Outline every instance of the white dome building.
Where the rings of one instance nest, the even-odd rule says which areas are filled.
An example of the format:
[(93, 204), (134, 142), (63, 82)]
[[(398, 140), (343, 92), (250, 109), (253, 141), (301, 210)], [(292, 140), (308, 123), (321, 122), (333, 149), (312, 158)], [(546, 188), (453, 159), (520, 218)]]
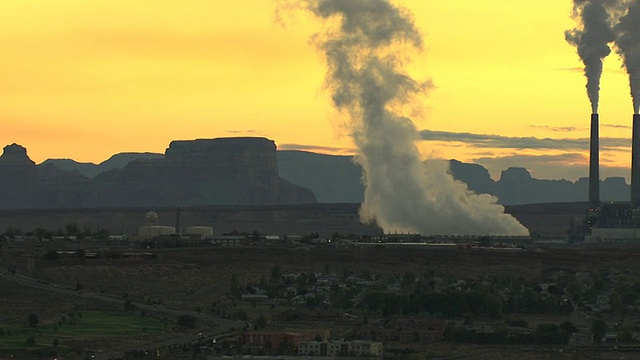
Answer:
[(163, 235), (172, 235), (176, 234), (175, 227), (167, 226), (162, 226), (158, 225), (158, 213), (152, 211), (145, 213), (146, 225), (139, 228), (139, 237), (143, 239), (149, 239)]

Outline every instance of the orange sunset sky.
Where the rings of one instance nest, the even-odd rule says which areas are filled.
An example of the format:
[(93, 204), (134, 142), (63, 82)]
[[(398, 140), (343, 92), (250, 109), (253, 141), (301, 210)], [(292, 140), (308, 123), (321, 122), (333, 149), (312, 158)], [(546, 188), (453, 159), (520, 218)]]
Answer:
[[(90, 0), (22, 0), (0, 2), (0, 146), (17, 143), (26, 147), (31, 158), (38, 164), (48, 158), (71, 158), (77, 161), (98, 163), (119, 152), (163, 152), (171, 140), (239, 136), (263, 136), (275, 140), (280, 149), (302, 149), (335, 154), (351, 154), (353, 146), (322, 87), (325, 69), (322, 56), (308, 41), (322, 24), (302, 13), (286, 16), (284, 26), (276, 24), (274, 0)], [(425, 48), (409, 70), (418, 79), (430, 78), (436, 86), (422, 100), (424, 115), (413, 120), (426, 136), (420, 147), (426, 156), (481, 163), (496, 177), (509, 166), (529, 167), (534, 177), (575, 179), (587, 175), (587, 139), (590, 111), (581, 64), (574, 48), (564, 40), (564, 31), (575, 26), (569, 0), (523, 2), (498, 0), (404, 0), (400, 3), (414, 13), (416, 26), (424, 33)], [(603, 176), (629, 176), (632, 107), (627, 77), (615, 52), (605, 60), (600, 106)]]

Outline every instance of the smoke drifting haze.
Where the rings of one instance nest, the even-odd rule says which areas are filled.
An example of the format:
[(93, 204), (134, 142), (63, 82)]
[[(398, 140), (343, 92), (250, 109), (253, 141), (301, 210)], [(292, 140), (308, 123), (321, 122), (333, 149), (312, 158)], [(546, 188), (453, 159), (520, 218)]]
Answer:
[(577, 51), (585, 66), (584, 71), (587, 81), (586, 87), (592, 108), (594, 114), (598, 112), (600, 81), (603, 69), (603, 59), (611, 53), (611, 49), (608, 44), (615, 40), (615, 33), (612, 28), (611, 17), (608, 8), (613, 5), (617, 1), (607, 0), (574, 0), (573, 17), (581, 23), (582, 27), (571, 30), (565, 32), (565, 38), (571, 44), (577, 47)]
[(640, 111), (640, 1), (635, 0), (624, 2), (628, 4), (628, 11), (625, 15), (621, 17), (615, 28), (617, 35), (616, 45), (617, 51), (623, 60), (624, 65), (629, 75), (630, 81), (631, 94), (633, 99), (634, 113), (639, 115)]
[(486, 234), (525, 235), (529, 232), (513, 217), (504, 213), (504, 208), (496, 204), (496, 199), (488, 195), (477, 195), (468, 190), (466, 184), (454, 180), (449, 171), (447, 163), (443, 161), (431, 161), (426, 167), (415, 144), (421, 137), (412, 121), (401, 112), (415, 104), (414, 99), (428, 89), (430, 83), (413, 80), (404, 70), (404, 56), (422, 50), (422, 38), (408, 10), (395, 6), (386, 0), (302, 0), (286, 3), (285, 8), (303, 8), (322, 20), (326, 25), (325, 31), (314, 36), (314, 42), (325, 55), (328, 68), (325, 84), (331, 93), (333, 105), (350, 118), (348, 128), (357, 146), (357, 162), (363, 167), (363, 181), (365, 185), (365, 198), (360, 211), (362, 221), (374, 221), (387, 232), (415, 232), (425, 234)]

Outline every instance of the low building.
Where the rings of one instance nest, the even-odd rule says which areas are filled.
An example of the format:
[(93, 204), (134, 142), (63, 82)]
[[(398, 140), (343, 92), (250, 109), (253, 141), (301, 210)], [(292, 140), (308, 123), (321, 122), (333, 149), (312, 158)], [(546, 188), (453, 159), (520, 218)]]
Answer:
[(219, 236), (212, 236), (214, 237), (208, 236), (207, 239), (211, 244), (221, 246), (238, 246), (249, 245), (249, 241), (246, 235), (221, 235)]
[(298, 355), (315, 356), (329, 356), (331, 357), (346, 356), (367, 357), (382, 358), (383, 352), (383, 346), (381, 342), (364, 341), (360, 340), (348, 341), (341, 340), (337, 341), (307, 341), (299, 343), (298, 348)]
[(381, 326), (374, 324), (370, 324), (362, 326), (354, 330), (354, 335), (360, 339), (366, 339), (376, 341), (393, 342), (410, 343), (414, 342), (421, 343), (430, 343), (444, 340), (444, 331), (448, 322), (444, 320), (400, 317), (391, 319), (385, 326)]
[(242, 294), (241, 298), (243, 301), (247, 301), (261, 303), (267, 302), (269, 299), (268, 295), (264, 294)]
[(300, 343), (312, 340), (318, 337), (324, 338), (329, 337), (330, 333), (328, 330), (316, 330), (312, 331), (306, 330), (299, 330), (295, 331), (250, 331), (242, 333), (242, 346), (246, 348), (254, 349), (258, 350), (263, 349), (270, 349), (274, 350), (290, 348), (297, 348)]
[(585, 243), (640, 243), (640, 228), (593, 228), (590, 235), (585, 236)]
[(314, 322), (333, 322), (342, 321), (344, 318), (344, 311), (337, 311), (328, 309), (310, 310), (297, 308), (293, 308), (279, 313), (274, 316), (274, 320), (279, 321), (286, 321), (293, 322), (297, 321)]

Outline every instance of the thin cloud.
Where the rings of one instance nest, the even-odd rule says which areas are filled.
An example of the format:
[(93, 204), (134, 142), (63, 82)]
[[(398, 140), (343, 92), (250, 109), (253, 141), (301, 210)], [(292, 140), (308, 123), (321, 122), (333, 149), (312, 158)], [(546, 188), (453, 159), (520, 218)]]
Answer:
[(586, 130), (586, 128), (572, 127), (554, 127), (543, 125), (528, 125), (530, 126), (528, 127), (548, 130), (556, 132), (570, 132), (581, 131)]
[(237, 135), (240, 134), (249, 134), (253, 135), (260, 134), (262, 134), (254, 130), (227, 130), (226, 133), (231, 134)]
[[(519, 149), (517, 150), (530, 149), (550, 149), (570, 151), (574, 151), (578, 150), (583, 151), (589, 149), (589, 138), (563, 138), (559, 139), (528, 137), (509, 137), (497, 135), (491, 135), (467, 133), (457, 133), (440, 131), (422, 130), (420, 133), (424, 141), (462, 142), (475, 147), (486, 148)], [(626, 148), (630, 147), (631, 140), (628, 138), (612, 138), (604, 137), (600, 139), (601, 150), (613, 150), (619, 148)]]
[(554, 70), (560, 71), (577, 72), (583, 73), (584, 72), (584, 68), (576, 67), (572, 67), (568, 68), (558, 68)]
[(523, 164), (523, 163), (539, 165), (561, 165), (578, 164), (583, 165), (587, 163), (588, 157), (581, 153), (564, 153), (566, 154), (550, 155), (510, 155), (498, 157), (483, 157), (474, 159), (471, 161), (480, 163), (489, 162), (508, 162), (514, 164)]
[(279, 150), (287, 150), (310, 151), (314, 151), (329, 153), (352, 154), (356, 151), (352, 148), (333, 147), (316, 145), (292, 144), (281, 144), (277, 146)]
[[(578, 67), (571, 67), (569, 68), (557, 68), (554, 70), (559, 71), (575, 72), (584, 73), (584, 68)], [(603, 72), (606, 73), (616, 73), (623, 74), (627, 75), (625, 71), (620, 69), (604, 69)]]
[(620, 129), (631, 129), (631, 126), (624, 125), (610, 124), (600, 124), (604, 127)]

